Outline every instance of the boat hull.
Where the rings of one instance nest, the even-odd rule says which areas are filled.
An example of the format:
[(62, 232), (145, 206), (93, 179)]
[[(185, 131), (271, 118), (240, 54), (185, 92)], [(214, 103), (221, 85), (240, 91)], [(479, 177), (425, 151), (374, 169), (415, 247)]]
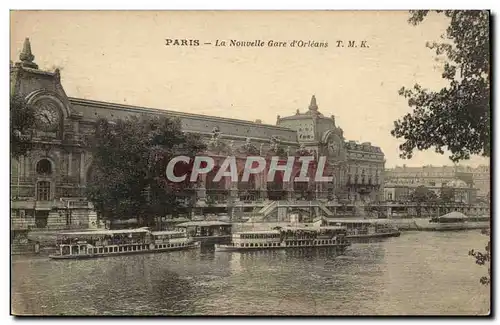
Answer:
[(417, 222), (416, 224), (418, 228), (416, 229), (423, 231), (458, 231), (488, 229), (490, 228), (490, 223), (486, 222), (476, 222), (454, 223), (433, 223), (428, 221), (426, 222)]
[(162, 248), (148, 249), (136, 251), (125, 251), (121, 252), (101, 253), (89, 254), (67, 255), (49, 255), (49, 258), (56, 260), (63, 260), (86, 259), (101, 258), (114, 256), (129, 255), (133, 255), (153, 253), (160, 253), (173, 251), (188, 250), (197, 248), (201, 245), (196, 242), (189, 245), (180, 247), (170, 247)]
[(284, 246), (261, 247), (242, 247), (227, 245), (215, 245), (215, 251), (220, 252), (241, 252), (256, 251), (273, 250), (296, 249), (334, 249), (343, 252), (351, 245), (349, 244), (338, 244), (334, 245), (310, 245), (290, 246), (282, 245)]
[(349, 239), (361, 239), (380, 238), (398, 237), (402, 234), (398, 231), (393, 231), (395, 232), (381, 233), (365, 234), (351, 235), (347, 235), (346, 238)]

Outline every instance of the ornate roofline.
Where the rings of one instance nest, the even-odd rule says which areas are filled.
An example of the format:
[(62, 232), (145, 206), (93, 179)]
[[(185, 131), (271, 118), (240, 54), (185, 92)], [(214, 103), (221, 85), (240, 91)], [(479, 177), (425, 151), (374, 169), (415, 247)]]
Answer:
[[(249, 136), (241, 135), (237, 135), (221, 134), (219, 138), (219, 139), (224, 140), (232, 140), (245, 141), (248, 137)], [(257, 143), (269, 144), (269, 139), (267, 138), (251, 137), (251, 140)], [(200, 135), (209, 137), (212, 136), (212, 132), (190, 131), (189, 129), (184, 131), (190, 133), (192, 132)], [(283, 140), (280, 140), (279, 143), (285, 145), (295, 146), (299, 147), (299, 142), (295, 142)]]
[(117, 110), (123, 110), (135, 113), (147, 113), (171, 115), (177, 117), (195, 118), (197, 119), (218, 122), (225, 122), (236, 123), (240, 125), (259, 127), (265, 127), (271, 129), (283, 131), (290, 131), (295, 132), (294, 130), (289, 128), (262, 123), (256, 124), (256, 123), (245, 120), (234, 119), (222, 117), (217, 117), (208, 115), (188, 113), (163, 109), (144, 107), (129, 105), (114, 103), (91, 100), (72, 97), (68, 97), (71, 104), (91, 106), (97, 108)]

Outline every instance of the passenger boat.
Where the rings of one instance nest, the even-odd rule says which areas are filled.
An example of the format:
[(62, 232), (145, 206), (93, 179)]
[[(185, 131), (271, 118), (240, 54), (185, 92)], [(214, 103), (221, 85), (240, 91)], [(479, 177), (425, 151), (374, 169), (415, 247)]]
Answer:
[(95, 231), (75, 232), (59, 233), (57, 237), (58, 245), (57, 244), (58, 254), (48, 256), (53, 259), (78, 259), (104, 257), (108, 256), (132, 254), (162, 252), (194, 248), (198, 246), (185, 232), (179, 231), (151, 231), (147, 228), (141, 228), (137, 229), (107, 230)]
[(334, 225), (338, 226), (345, 227), (347, 232), (346, 237), (349, 239), (366, 239), (373, 238), (396, 237), (400, 236), (400, 232), (397, 228), (386, 222), (380, 222), (372, 220), (363, 220), (341, 219), (327, 219), (327, 225)]
[(248, 251), (268, 249), (312, 248), (334, 248), (343, 253), (350, 244), (345, 237), (346, 233), (346, 229), (342, 227), (323, 227), (319, 228), (297, 227), (276, 227), (275, 229), (264, 231), (249, 231), (233, 233), (231, 243), (215, 245), (215, 251)]
[(202, 244), (228, 244), (231, 240), (231, 230), (232, 224), (227, 222), (217, 221), (207, 221), (204, 220), (200, 221), (192, 221), (181, 223), (176, 226), (179, 230), (185, 231), (195, 242), (199, 242)]
[(490, 226), (490, 216), (473, 216), (469, 217), (459, 212), (452, 212), (445, 215), (438, 217), (431, 218), (428, 222), (428, 224), (420, 225), (423, 230), (448, 231), (458, 230), (481, 229), (488, 229)]

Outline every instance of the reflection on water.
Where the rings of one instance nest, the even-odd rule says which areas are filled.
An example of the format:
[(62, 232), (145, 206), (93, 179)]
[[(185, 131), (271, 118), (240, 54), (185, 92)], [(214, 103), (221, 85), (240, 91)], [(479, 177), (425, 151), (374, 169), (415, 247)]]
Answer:
[(470, 248), (483, 248), (487, 238), (476, 231), (445, 233), (404, 233), (399, 237), (368, 243), (354, 243), (343, 256), (337, 256), (333, 250), (279, 250), (232, 253), (208, 249), (128, 256), (118, 256), (93, 260), (53, 261), (40, 257), (13, 257), (12, 290), (13, 312), (18, 314), (113, 315), (207, 315), (213, 314), (284, 315), (423, 314), (485, 314), (489, 308), (489, 288), (479, 285), (479, 279), (487, 270), (476, 265), (467, 254)]

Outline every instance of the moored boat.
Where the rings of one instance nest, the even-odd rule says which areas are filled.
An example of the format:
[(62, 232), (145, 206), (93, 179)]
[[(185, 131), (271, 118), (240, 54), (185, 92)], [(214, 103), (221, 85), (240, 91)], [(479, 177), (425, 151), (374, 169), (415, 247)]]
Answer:
[(231, 230), (232, 224), (227, 222), (219, 221), (208, 221), (202, 220), (200, 221), (191, 221), (178, 224), (176, 227), (181, 230), (186, 232), (195, 242), (199, 242), (202, 244), (225, 244), (230, 242), (231, 238)]
[(222, 244), (214, 246), (216, 251), (248, 251), (268, 249), (310, 248), (333, 248), (342, 252), (350, 245), (349, 241), (345, 238), (346, 229), (342, 227), (323, 227), (319, 228), (297, 227), (286, 227), (284, 228), (278, 227), (272, 230), (262, 231), (249, 231), (233, 233), (231, 242), (228, 244)]
[(422, 229), (420, 230), (450, 231), (458, 230), (481, 229), (488, 229), (490, 226), (490, 216), (473, 216), (469, 217), (459, 212), (452, 212), (445, 215), (438, 217), (432, 218), (427, 222), (429, 224), (419, 225)]
[(336, 219), (327, 219), (327, 224), (345, 227), (347, 232), (346, 237), (349, 239), (365, 239), (374, 238), (397, 237), (401, 235), (400, 230), (388, 223), (370, 220)]
[(163, 252), (188, 249), (194, 248), (198, 246), (185, 232), (179, 231), (151, 231), (147, 228), (140, 228), (138, 229), (104, 230), (59, 233), (57, 237), (58, 245), (57, 244), (58, 254), (48, 256), (53, 259), (79, 259), (94, 258), (110, 256), (132, 254)]

